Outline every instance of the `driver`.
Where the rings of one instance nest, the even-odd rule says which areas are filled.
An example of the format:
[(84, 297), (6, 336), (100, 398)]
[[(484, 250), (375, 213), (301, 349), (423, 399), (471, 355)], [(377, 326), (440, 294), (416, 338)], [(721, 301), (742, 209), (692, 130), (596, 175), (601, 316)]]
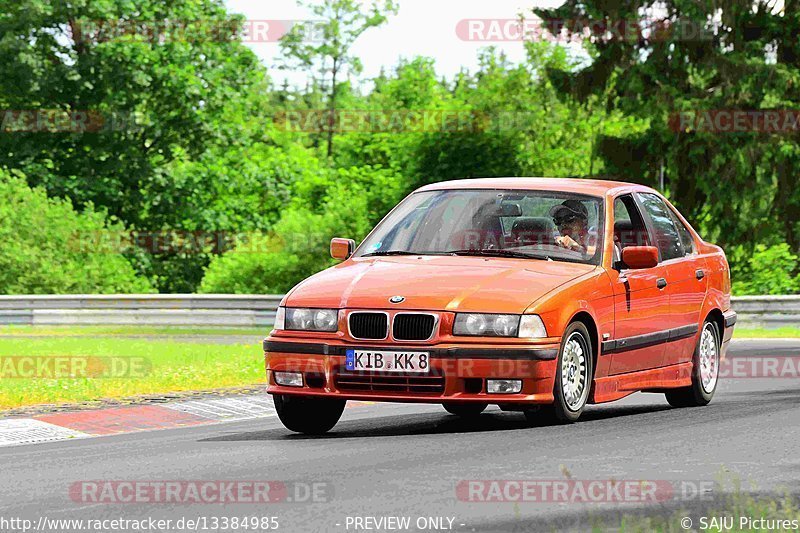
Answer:
[(569, 199), (551, 208), (549, 213), (559, 231), (560, 236), (556, 238), (556, 243), (561, 247), (588, 255), (594, 255), (596, 247), (590, 242), (593, 240), (588, 225), (588, 210), (582, 202), (574, 199)]

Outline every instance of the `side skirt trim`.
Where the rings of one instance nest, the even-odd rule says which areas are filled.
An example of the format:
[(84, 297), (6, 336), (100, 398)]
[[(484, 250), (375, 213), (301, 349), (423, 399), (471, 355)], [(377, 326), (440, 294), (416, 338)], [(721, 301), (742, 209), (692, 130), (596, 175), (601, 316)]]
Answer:
[(607, 355), (613, 353), (618, 353), (643, 348), (680, 340), (694, 336), (699, 330), (699, 326), (695, 324), (685, 326), (648, 334), (606, 341), (602, 341), (601, 351), (602, 355)]

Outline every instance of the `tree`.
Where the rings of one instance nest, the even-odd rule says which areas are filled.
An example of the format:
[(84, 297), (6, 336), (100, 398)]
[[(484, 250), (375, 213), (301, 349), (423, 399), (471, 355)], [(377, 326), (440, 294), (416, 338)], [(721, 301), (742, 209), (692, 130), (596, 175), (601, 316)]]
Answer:
[(126, 229), (89, 205), (81, 214), (75, 211), (69, 201), (48, 198), (42, 188), (31, 189), (26, 185), (24, 177), (0, 171), (0, 235), (3, 245), (0, 249), (0, 294), (139, 293), (155, 292), (147, 280), (136, 275), (131, 265), (123, 255), (119, 245), (125, 242)]
[[(147, 196), (145, 192), (171, 178), (162, 170), (177, 158), (195, 158), (211, 147), (239, 142), (238, 132), (227, 125), (231, 102), (253, 93), (263, 93), (267, 87), (265, 71), (254, 54), (239, 41), (240, 18), (229, 16), (222, 0), (129, 1), (125, 0), (51, 2), (47, 0), (5, 0), (0, 15), (0, 109), (7, 110), (1, 118), (4, 130), (0, 138), (0, 168), (23, 170), (31, 184), (44, 186), (50, 195), (69, 198), (78, 209), (90, 203), (104, 206), (110, 214), (139, 229), (155, 229), (154, 224), (175, 224), (171, 209)], [(67, 127), (54, 131), (38, 126), (37, 119), (51, 114), (66, 118)], [(34, 117), (23, 120), (18, 110)]]
[[(800, 102), (800, 45), (795, 37), (800, 31), (800, 15), (797, 3), (760, 0), (741, 2), (719, 2), (687, 0), (620, 2), (569, 0), (558, 8), (535, 10), (552, 27), (560, 21), (587, 22), (595, 25), (585, 44), (589, 61), (580, 69), (549, 69), (548, 74), (565, 99), (585, 100), (603, 93), (610, 94), (609, 105), (648, 124), (645, 128), (601, 135), (596, 147), (608, 173), (632, 181), (658, 186), (663, 180), (665, 191), (705, 236), (729, 248), (744, 247), (746, 252), (730, 255), (748, 257), (758, 242), (773, 244), (776, 240), (788, 242), (792, 250), (800, 249), (800, 196), (794, 171), (800, 163), (797, 129), (779, 132), (749, 131), (720, 132), (691, 122), (681, 123), (680, 117), (698, 117), (721, 110), (796, 110)], [(629, 28), (639, 26), (653, 30), (624, 34), (598, 31), (625, 26)], [(569, 30), (574, 36), (587, 28), (573, 25)]]
[[(44, 187), (50, 196), (69, 198), (77, 209), (97, 204), (136, 232), (218, 232), (233, 233), (267, 229), (277, 218), (292, 183), (315, 166), (313, 155), (270, 126), (269, 80), (256, 55), (241, 43), (242, 17), (228, 15), (223, 0), (131, 1), (127, 0), (51, 2), (43, 0), (6, 0), (0, 13), (0, 109), (5, 110), (0, 116), (0, 168), (22, 171), (31, 185)], [(161, 291), (192, 292), (196, 287), (213, 252), (193, 249), (188, 253), (131, 250), (131, 256), (138, 270), (157, 283)], [(88, 130), (82, 129), (80, 119), (61, 130), (38, 126), (36, 119), (53, 115), (66, 119), (90, 117)]]
[(363, 67), (359, 58), (352, 55), (351, 50), (354, 43), (366, 30), (383, 25), (387, 20), (387, 14), (397, 14), (397, 4), (392, 0), (374, 0), (366, 9), (356, 0), (321, 0), (320, 2), (306, 3), (314, 15), (322, 19), (314, 24), (314, 33), (322, 35), (321, 42), (312, 42), (306, 25), (295, 25), (281, 40), (281, 47), (288, 60), (286, 68), (292, 63), (299, 64), (309, 70), (323, 85), (327, 94), (327, 154), (329, 158), (333, 156), (333, 140), (337, 119), (339, 82), (343, 76), (352, 76), (360, 74)]
[(402, 180), (393, 171), (376, 167), (362, 166), (354, 168), (327, 170), (295, 184), (292, 201), (287, 205), (280, 219), (269, 232), (257, 235), (226, 253), (213, 259), (207, 269), (199, 290), (206, 293), (283, 293), (305, 278), (333, 264), (329, 254), (329, 244), (332, 237), (363, 238), (400, 198), (402, 191)]
[(794, 275), (793, 272), (798, 262), (798, 256), (792, 252), (786, 242), (777, 245), (769, 246), (762, 244), (756, 244), (754, 253), (745, 260), (741, 261), (738, 268), (732, 274), (735, 280), (731, 289), (735, 295), (778, 295), (795, 294), (800, 292), (800, 275)]

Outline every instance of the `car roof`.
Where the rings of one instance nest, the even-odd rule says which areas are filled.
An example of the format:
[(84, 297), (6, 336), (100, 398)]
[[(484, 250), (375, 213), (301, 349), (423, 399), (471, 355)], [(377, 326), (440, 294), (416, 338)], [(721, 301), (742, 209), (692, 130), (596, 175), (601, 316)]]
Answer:
[(495, 177), (493, 178), (478, 178), (447, 181), (429, 184), (419, 188), (416, 192), (439, 190), (478, 189), (542, 190), (585, 194), (601, 196), (610, 195), (633, 190), (655, 192), (652, 188), (641, 185), (616, 181), (576, 178), (517, 177)]

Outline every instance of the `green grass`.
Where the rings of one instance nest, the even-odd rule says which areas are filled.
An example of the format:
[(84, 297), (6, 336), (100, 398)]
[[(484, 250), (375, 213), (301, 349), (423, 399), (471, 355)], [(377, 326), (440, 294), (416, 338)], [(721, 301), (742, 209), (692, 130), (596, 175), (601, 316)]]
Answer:
[(116, 398), (139, 395), (259, 384), (265, 382), (262, 351), (258, 343), (226, 345), (176, 341), (172, 339), (156, 340), (117, 338), (107, 331), (105, 336), (87, 337), (72, 337), (63, 330), (37, 338), (0, 337), (0, 359), (15, 356), (63, 356), (134, 357), (146, 359), (150, 370), (144, 376), (104, 378), (67, 378), (63, 379), (0, 377), (0, 409), (47, 403), (68, 403), (107, 398)]
[[(0, 377), (0, 410), (29, 405), (67, 403), (141, 395), (264, 384), (263, 355), (257, 340), (266, 335), (269, 328), (216, 328), (129, 326), (0, 326), (0, 358), (15, 356), (61, 356), (136, 357), (146, 359), (150, 367), (148, 375), (124, 378), (71, 378), (61, 379)], [(800, 338), (800, 329), (784, 328), (772, 330), (736, 328), (736, 338), (773, 338), (777, 337)], [(253, 344), (206, 344), (179, 339), (183, 336), (219, 335), (253, 336)], [(138, 335), (164, 337), (159, 339), (131, 338)]]
[(737, 326), (734, 331), (734, 338), (800, 338), (800, 328), (785, 327), (773, 329), (751, 328), (741, 328)]
[(112, 325), (106, 326), (41, 326), (19, 325), (0, 326), (0, 336), (11, 336), (15, 335), (24, 336), (83, 336), (90, 335), (94, 336), (137, 335), (243, 335), (266, 336), (271, 328), (265, 327), (254, 328), (250, 327), (232, 327), (218, 328), (210, 327), (200, 328), (196, 327), (132, 326), (124, 325), (116, 326)]

